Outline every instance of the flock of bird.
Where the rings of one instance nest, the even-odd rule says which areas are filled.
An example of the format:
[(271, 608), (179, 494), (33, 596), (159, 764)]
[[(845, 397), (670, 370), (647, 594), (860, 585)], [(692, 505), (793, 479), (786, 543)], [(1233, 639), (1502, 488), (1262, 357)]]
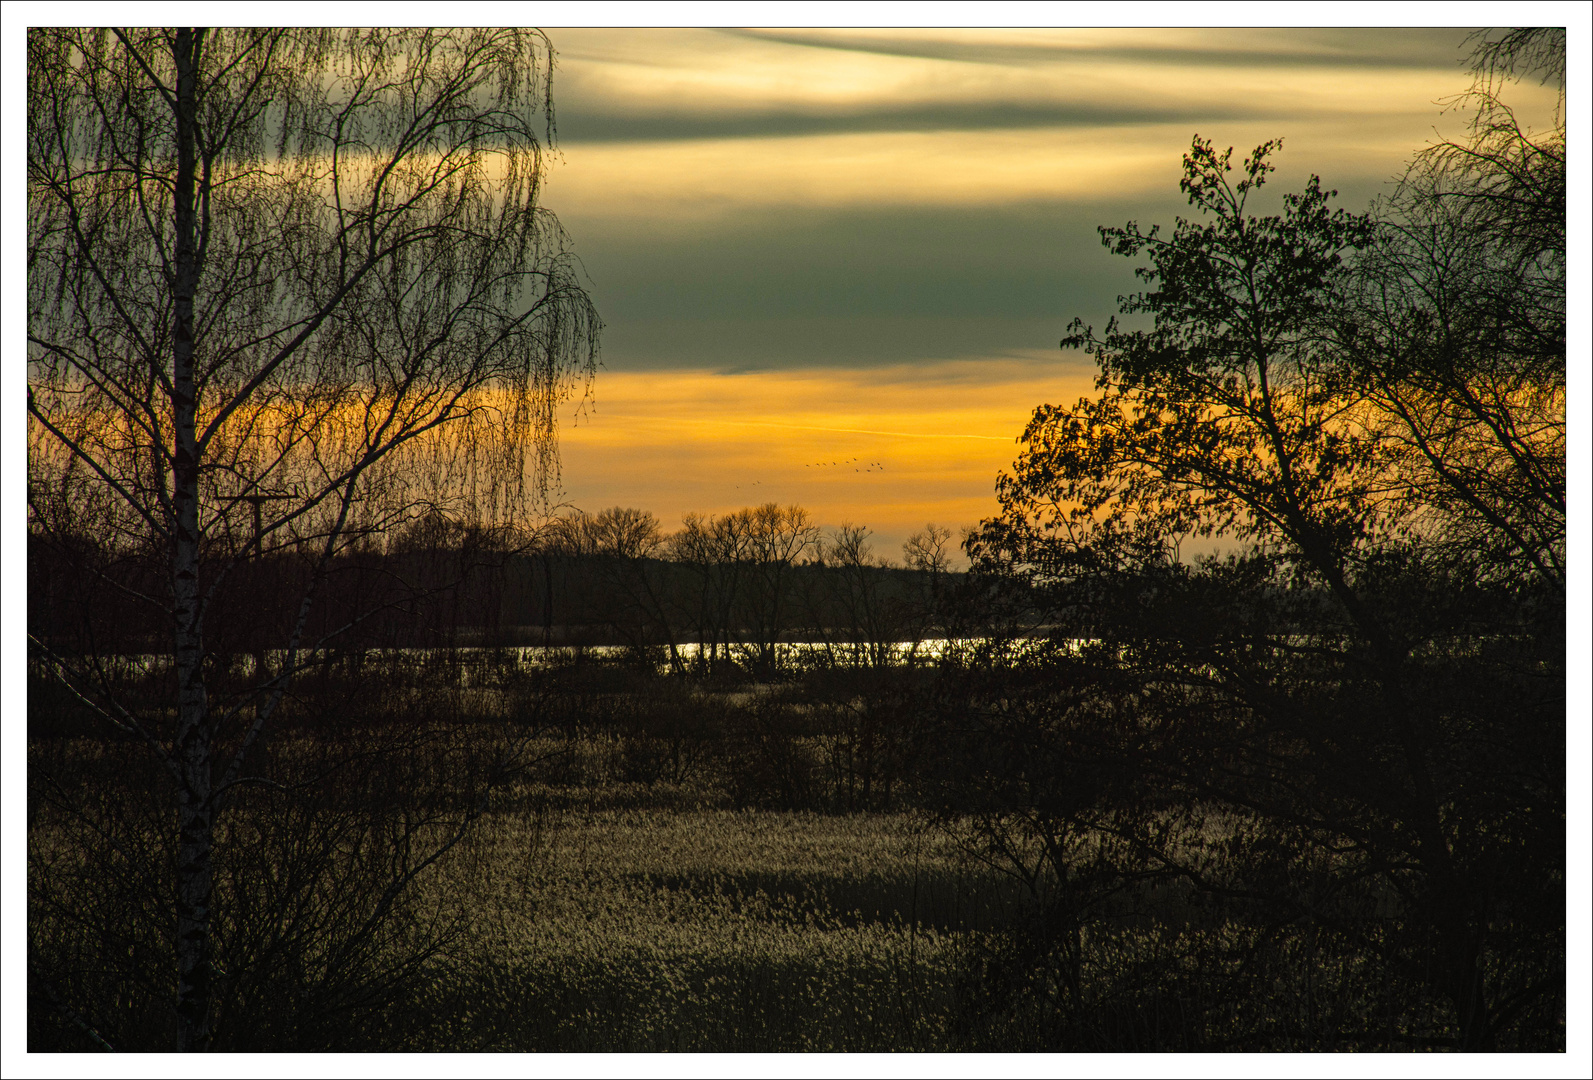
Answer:
[[(805, 468), (844, 468), (850, 466), (857, 473), (870, 473), (876, 471), (884, 471), (885, 467), (884, 463), (879, 461), (862, 462), (857, 456), (849, 459), (837, 461), (821, 461), (803, 464)], [(763, 480), (751, 482), (747, 487), (762, 486)], [(735, 485), (735, 490), (740, 490), (744, 485)]]
[(821, 461), (804, 465), (804, 467), (813, 468), (844, 467), (850, 465), (854, 466), (854, 471), (859, 473), (877, 471), (883, 471), (885, 467), (883, 463), (878, 461), (868, 462), (858, 465), (859, 459), (855, 457), (842, 461)]

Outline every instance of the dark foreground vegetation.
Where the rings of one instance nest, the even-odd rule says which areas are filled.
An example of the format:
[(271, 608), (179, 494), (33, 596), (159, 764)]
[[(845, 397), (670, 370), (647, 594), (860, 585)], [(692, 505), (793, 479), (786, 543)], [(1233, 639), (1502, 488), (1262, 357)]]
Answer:
[(764, 506), (662, 532), (648, 514), (618, 510), (521, 531), (453, 517), (387, 473), (273, 519), (264, 499), (304, 499), (303, 488), (225, 488), (249, 461), (189, 477), (208, 517), (161, 517), (137, 452), (118, 480), (59, 434), (73, 414), (35, 405), (30, 458), (29, 1049), (360, 1049), (1564, 1050), (1566, 1044), (1564, 131), (1526, 132), (1497, 96), (1511, 74), (1563, 80), (1564, 33), (1525, 31), (1483, 40), (1471, 139), (1432, 148), (1374, 215), (1337, 211), (1316, 180), (1257, 214), (1275, 144), (1239, 163), (1197, 137), (1184, 164), (1193, 218), (1169, 231), (1102, 230), (1148, 284), (1122, 308), (1149, 329), (1073, 327), (1067, 340), (1100, 363), (1095, 397), (1037, 409), (1012, 472), (998, 480), (999, 513), (964, 538), (970, 572), (948, 573), (944, 532), (927, 529), (887, 568), (854, 527), (821, 534), (799, 509)]
[[(775, 683), (662, 675), (654, 666), (566, 653), (554, 662), (508, 650), (401, 652), (346, 659), (305, 673), (260, 772), (273, 778), (242, 795), (217, 845), (216, 1049), (1046, 1049), (1069, 1050), (1406, 1049), (1456, 1047), (1463, 1037), (1444, 954), (1444, 902), (1468, 903), (1496, 1049), (1564, 1047), (1562, 830), (1553, 816), (1559, 688), (1509, 643), (1432, 656), (1413, 676), (1444, 693), (1425, 707), (1485, 733), (1508, 715), (1512, 743), (1474, 757), (1462, 739), (1426, 747), (1466, 800), (1445, 810), (1464, 846), (1466, 897), (1424, 895), (1421, 869), (1390, 857), (1410, 797), (1348, 755), (1395, 754), (1395, 734), (1344, 720), (1367, 706), (1328, 669), (1267, 648), (1297, 703), (1271, 730), (1209, 675), (1147, 678), (1140, 650), (1178, 646), (1159, 636), (1079, 647), (1060, 639), (988, 640), (927, 663), (880, 668), (791, 665)], [(160, 868), (172, 859), (165, 778), (138, 743), (39, 730), (30, 741), (31, 1048), (169, 1047), (173, 966)], [(33, 722), (72, 728), (91, 719), (43, 682), (29, 694)], [(1289, 734), (1328, 715), (1346, 745), (1335, 752)], [(1321, 840), (1332, 833), (1365, 837), (1363, 846)]]

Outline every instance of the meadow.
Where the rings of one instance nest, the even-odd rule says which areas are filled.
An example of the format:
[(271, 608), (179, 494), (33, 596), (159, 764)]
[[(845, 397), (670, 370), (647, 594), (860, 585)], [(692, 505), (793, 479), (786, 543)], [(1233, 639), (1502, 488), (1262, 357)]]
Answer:
[(955, 852), (905, 815), (821, 816), (753, 810), (650, 811), (598, 810), (501, 816), (486, 824), (474, 859), (443, 872), (430, 887), (472, 897), (456, 961), (468, 978), (427, 995), (434, 1014), (450, 1020), (425, 1041), (465, 1049), (532, 1050), (925, 1050), (946, 1046), (955, 1008), (957, 959), (971, 908), (989, 899), (977, 876), (963, 872)]
[[(954, 1021), (960, 958), (972, 936), (1003, 924), (1025, 904), (1021, 886), (969, 861), (950, 834), (914, 812), (773, 810), (740, 799), (762, 763), (728, 751), (732, 726), (774, 695), (767, 686), (704, 694), (656, 680), (647, 701), (613, 689), (640, 677), (617, 664), (588, 660), (554, 671), (509, 652), (440, 657), (398, 653), (368, 659), (306, 689), (296, 720), (323, 713), (332, 698), (345, 730), (302, 726), (274, 748), (272, 767), (297, 776), (343, 775), (307, 800), (252, 796), (218, 837), (218, 899), (229, 914), (217, 968), (235, 980), (217, 1022), (218, 1047), (253, 1049), (276, 1045), (423, 1050), (921, 1050), (946, 1047)], [(67, 722), (32, 741), (31, 948), (36, 964), (33, 1046), (157, 1045), (169, 943), (148, 919), (150, 885), (136, 866), (173, 858), (159, 798), (161, 778), (135, 745), (82, 736)], [(462, 814), (459, 748), (468, 743), (529, 764)], [(360, 922), (400, 871), (385, 849), (442, 852), (415, 875), (374, 934)], [(810, 768), (842, 752), (834, 739), (809, 735), (796, 750)], [(32, 697), (36, 715), (71, 711), (43, 689)], [(67, 1013), (43, 999), (94, 1002)], [(332, 970), (361, 957), (367, 972)], [(395, 738), (396, 716), (417, 721)], [(706, 730), (675, 730), (689, 719)]]
[[(1020, 758), (986, 756), (1010, 734), (999, 723), (963, 730), (981, 706), (978, 673), (953, 657), (880, 669), (793, 668), (777, 683), (664, 675), (643, 658), (570, 651), (557, 663), (516, 650), (469, 649), (332, 658), (304, 677), (260, 766), (280, 782), (246, 789), (216, 832), (216, 1050), (790, 1051), (1412, 1049), (1454, 1046), (1454, 1015), (1399, 958), (1418, 928), (1397, 894), (1366, 873), (1355, 854), (1285, 847), (1242, 808), (1159, 798), (1149, 773), (1130, 776), (1123, 796), (1099, 763), (1081, 770), (1026, 743)], [(167, 883), (151, 871), (176, 859), (167, 780), (138, 743), (87, 734), (86, 720), (41, 681), (30, 695), (30, 1048), (159, 1048), (169, 1043), (172, 985)], [(162, 672), (128, 665), (124, 695), (159, 694)], [(1564, 1039), (1552, 1015), (1516, 1034), (1525, 1049)], [(1005, 708), (1023, 704), (1024, 673), (1015, 666), (999, 686)]]

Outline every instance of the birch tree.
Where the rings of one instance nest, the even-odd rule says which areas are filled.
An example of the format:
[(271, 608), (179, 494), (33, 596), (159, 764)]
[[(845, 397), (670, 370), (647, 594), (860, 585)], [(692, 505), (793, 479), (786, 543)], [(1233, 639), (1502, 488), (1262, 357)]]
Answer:
[[(28, 315), (30, 508), (92, 508), (99, 541), (112, 549), (157, 551), (165, 567), (163, 587), (134, 597), (164, 621), (176, 698), (163, 711), (132, 708), (94, 679), (93, 657), (46, 656), (48, 664), (116, 730), (142, 740), (175, 783), (177, 1045), (199, 1051), (210, 1043), (213, 847), (218, 819), (250, 771), (289, 681), (314, 646), (305, 629), (329, 565), (352, 546), (437, 507), (484, 525), (511, 523), (557, 478), (556, 408), (594, 372), (600, 321), (582, 286), (566, 233), (539, 201), (554, 136), (549, 39), (534, 30), (39, 29), (28, 34)], [(227, 581), (246, 558), (296, 547), (313, 567), (275, 671), (260, 671), (250, 694), (221, 698), (208, 687), (207, 627), (226, 617)]]

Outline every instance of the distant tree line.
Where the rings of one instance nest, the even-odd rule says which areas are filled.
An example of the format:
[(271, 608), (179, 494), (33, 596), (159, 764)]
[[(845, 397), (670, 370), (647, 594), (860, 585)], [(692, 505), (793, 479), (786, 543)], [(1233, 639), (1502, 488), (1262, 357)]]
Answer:
[(546, 576), (537, 597), (547, 620), (553, 620), (558, 591), (552, 568), (563, 569), (563, 622), (603, 629), (639, 654), (661, 650), (672, 672), (703, 674), (734, 664), (763, 679), (779, 674), (781, 645), (799, 642), (819, 646), (828, 663), (863, 667), (893, 662), (896, 643), (917, 643), (934, 632), (935, 600), (948, 575), (949, 530), (931, 524), (904, 544), (905, 567), (875, 555), (868, 528), (850, 524), (825, 532), (800, 507), (769, 504), (717, 515), (687, 514), (679, 531), (667, 535), (650, 512), (619, 508), (561, 518), (531, 558), (543, 564)]
[[(949, 570), (950, 530), (931, 524), (904, 543), (904, 566), (876, 554), (867, 527), (849, 524), (823, 531), (801, 507), (768, 504), (719, 515), (689, 514), (675, 533), (666, 533), (652, 512), (616, 507), (592, 514), (571, 511), (533, 530), (475, 528), (431, 510), (389, 535), (354, 545), (327, 566), (308, 631), (328, 643), (323, 656), (337, 660), (376, 648), (624, 645), (637, 660), (662, 663), (675, 673), (705, 676), (731, 667), (765, 679), (780, 674), (783, 646), (801, 643), (831, 666), (880, 666), (895, 663), (941, 629), (939, 599), (962, 576)], [(161, 569), (131, 550), (118, 553), (63, 521), (50, 535), (30, 534), (30, 625), (36, 638), (67, 654), (159, 652), (162, 626), (133, 598)], [(227, 586), (251, 618), (216, 634), (216, 652), (240, 656), (265, 651), (290, 628), (311, 568), (302, 552), (288, 546), (232, 566)]]

